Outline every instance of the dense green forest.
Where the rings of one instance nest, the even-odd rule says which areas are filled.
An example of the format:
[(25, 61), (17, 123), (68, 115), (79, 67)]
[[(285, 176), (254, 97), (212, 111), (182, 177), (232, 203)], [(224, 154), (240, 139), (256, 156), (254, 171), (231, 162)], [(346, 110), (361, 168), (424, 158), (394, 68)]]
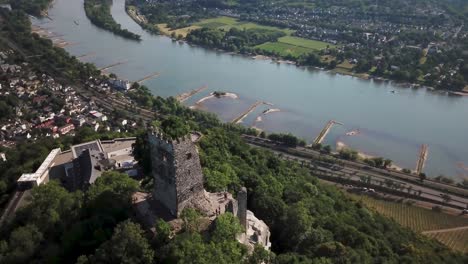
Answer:
[(256, 29), (246, 29), (242, 30), (235, 28), (231, 28), (229, 31), (225, 32), (223, 30), (206, 28), (202, 28), (191, 31), (187, 36), (187, 40), (193, 43), (209, 47), (219, 48), (230, 51), (246, 53), (251, 51), (251, 47), (270, 41), (275, 41), (279, 38), (286, 35), (284, 32), (276, 30)]
[[(71, 193), (67, 191), (56, 182), (52, 182), (32, 190), (31, 195), (31, 203), (18, 211), (15, 219), (8, 228), (3, 227), (3, 231), (7, 230), (7, 234), (3, 233), (0, 245), (0, 263), (74, 263), (80, 254), (94, 253), (97, 248), (96, 257), (99, 257), (101, 249), (106, 251), (104, 242), (111, 238), (112, 232), (118, 223), (126, 220), (130, 215), (130, 196), (138, 187), (138, 183), (128, 178), (128, 176), (116, 173), (105, 173), (86, 193), (78, 192)], [(138, 239), (134, 239), (129, 243), (138, 243)]]
[(28, 13), (35, 16), (41, 16), (43, 15), (43, 11), (47, 10), (47, 9), (49, 5), (53, 0), (8, 0), (11, 5), (13, 9), (19, 9), (23, 10)]
[(86, 14), (90, 21), (97, 26), (110, 31), (120, 36), (130, 39), (136, 40), (140, 40), (141, 36), (129, 31), (126, 29), (122, 29), (121, 25), (117, 23), (114, 19), (111, 14), (110, 7), (112, 4), (112, 0), (84, 0), (84, 6)]
[[(179, 5), (180, 8), (173, 8), (173, 4), (176, 2), (169, 3), (159, 2), (154, 2), (154, 3), (142, 6), (140, 11), (144, 14), (149, 23), (152, 24), (167, 23), (170, 28), (180, 28), (188, 26), (192, 23), (197, 21), (203, 18), (209, 17), (211, 15), (206, 13), (202, 6), (194, 4), (195, 5)], [(141, 0), (129, 0), (125, 3), (128, 5), (139, 5), (141, 2)]]
[(0, 243), (0, 263), (7, 263), (140, 263), (144, 264), (153, 263), (257, 263), (270, 255), (258, 248), (253, 256), (248, 257), (246, 248), (235, 240), (235, 235), (243, 230), (237, 218), (231, 214), (222, 215), (215, 221), (214, 228), (202, 236), (199, 232), (201, 217), (195, 210), (188, 209), (183, 212), (183, 233), (172, 238), (169, 225), (161, 219), (155, 223), (156, 236), (149, 236), (138, 224), (131, 220), (131, 194), (138, 189), (138, 182), (131, 179), (125, 174), (105, 172), (87, 191), (70, 193), (54, 181), (33, 189), (31, 195), (31, 203), (21, 209), (14, 221), (8, 228), (3, 227)]

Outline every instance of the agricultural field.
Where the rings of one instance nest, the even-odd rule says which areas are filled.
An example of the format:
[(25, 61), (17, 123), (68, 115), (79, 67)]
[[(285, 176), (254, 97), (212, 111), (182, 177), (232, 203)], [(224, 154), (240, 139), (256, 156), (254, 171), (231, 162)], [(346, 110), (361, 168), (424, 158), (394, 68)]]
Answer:
[(380, 200), (365, 196), (357, 196), (353, 195), (352, 197), (357, 200), (362, 201), (366, 206), (375, 210), (383, 215), (393, 219), (400, 224), (418, 232), (425, 231), (468, 226), (468, 218), (464, 217), (451, 215), (437, 212), (427, 209), (401, 203)]
[(223, 28), (225, 30), (229, 30), (229, 29), (234, 27), (240, 29), (240, 30), (247, 29), (262, 29), (276, 31), (281, 31), (285, 33), (287, 35), (294, 33), (294, 30), (288, 29), (284, 29), (276, 27), (260, 25), (255, 23), (249, 22), (239, 22), (233, 25), (227, 25), (220, 28)]
[(291, 35), (295, 31), (288, 29), (282, 29), (277, 27), (267, 26), (262, 25), (250, 22), (239, 21), (239, 20), (234, 18), (221, 16), (221, 17), (206, 19), (200, 21), (194, 24), (194, 26), (212, 28), (224, 29), (226, 31), (232, 28), (245, 29), (262, 29), (271, 30), (282, 31), (288, 35)]
[(177, 36), (181, 35), (185, 38), (190, 31), (196, 29), (204, 27), (214, 29), (221, 29), (227, 31), (232, 28), (236, 28), (241, 30), (246, 29), (252, 29), (265, 30), (280, 31), (284, 32), (286, 36), (279, 38), (277, 42), (267, 42), (256, 46), (256, 47), (267, 51), (279, 53), (282, 56), (290, 55), (294, 57), (298, 57), (301, 55), (321, 50), (330, 47), (334, 47), (334, 45), (324, 42), (306, 39), (292, 36), (294, 30), (281, 28), (270, 26), (266, 26), (251, 22), (239, 21), (238, 19), (230, 17), (221, 16), (214, 18), (204, 19), (188, 27), (172, 30), (166, 26), (168, 24), (158, 24), (157, 26), (162, 33), (166, 35), (171, 35), (174, 31)]
[(354, 66), (354, 65), (349, 62), (349, 61), (346, 60), (344, 61), (336, 66), (338, 67), (336, 68), (340, 68), (344, 70), (351, 71)]
[(162, 34), (170, 36), (174, 31), (176, 35), (177, 36), (181, 35), (185, 38), (190, 31), (196, 29), (200, 28), (199, 26), (195, 26), (195, 25), (183, 28), (172, 30), (166, 25), (168, 24), (157, 24), (158, 27)]
[(290, 36), (286, 36), (278, 39), (278, 42), (282, 43), (310, 49), (313, 50), (321, 50), (329, 47), (331, 48), (336, 46), (333, 45), (325, 42), (313, 40)]
[(289, 36), (291, 34), (295, 31), (288, 29), (283, 29), (275, 27), (259, 25), (259, 24), (248, 22), (243, 22), (231, 17), (225, 17), (221, 17), (211, 18), (202, 20), (188, 27), (172, 30), (165, 24), (159, 24), (157, 25), (161, 32), (166, 35), (170, 35), (173, 31), (177, 35), (181, 35), (184, 37), (192, 30), (204, 27), (207, 28), (216, 29), (214, 28), (221, 29), (227, 31), (232, 28), (245, 29), (261, 29), (277, 31), (282, 31)]
[(259, 48), (267, 51), (279, 53), (282, 56), (290, 55), (295, 57), (299, 57), (300, 55), (309, 53), (313, 51), (312, 49), (296, 46), (289, 44), (278, 42), (267, 42), (260, 45), (257, 45), (256, 48)]
[(373, 209), (381, 214), (393, 219), (401, 225), (408, 227), (414, 231), (419, 232), (429, 237), (437, 240), (452, 249), (466, 253), (468, 253), (468, 228), (464, 228), (459, 230), (451, 230), (440, 232), (433, 232), (442, 229), (447, 229), (461, 227), (468, 227), (468, 218), (460, 216), (456, 216), (437, 212), (427, 209), (401, 203), (394, 202), (375, 199), (364, 195), (355, 195), (349, 194), (354, 200), (361, 201), (368, 207)]
[(345, 61), (337, 65), (337, 67), (332, 71), (334, 72), (347, 75), (353, 75), (352, 69), (354, 66), (354, 65), (350, 63), (346, 60)]
[(427, 56), (428, 50), (427, 48), (423, 50), (423, 56), (421, 57), (419, 62), (421, 63), (419, 64), (425, 64), (427, 60)]
[(466, 253), (468, 253), (468, 229), (462, 229), (464, 230), (445, 231), (447, 232), (432, 233), (426, 234), (426, 235), (439, 241), (447, 246), (452, 249)]
[(294, 1), (292, 2), (287, 1), (285, 4), (290, 7), (301, 8), (305, 9), (312, 10), (315, 8), (315, 4), (301, 1), (295, 2)]
[(195, 25), (202, 27), (213, 28), (219, 28), (221, 27), (234, 25), (239, 22), (238, 21), (238, 20), (234, 18), (221, 16), (221, 17), (212, 18), (206, 19), (204, 19), (194, 24)]
[(277, 42), (267, 42), (255, 47), (272, 52), (276, 52), (283, 56), (290, 55), (295, 57), (299, 57), (301, 55), (321, 50), (327, 48), (327, 46), (332, 47), (335, 46), (325, 42), (312, 40), (290, 36), (286, 36), (279, 38)]

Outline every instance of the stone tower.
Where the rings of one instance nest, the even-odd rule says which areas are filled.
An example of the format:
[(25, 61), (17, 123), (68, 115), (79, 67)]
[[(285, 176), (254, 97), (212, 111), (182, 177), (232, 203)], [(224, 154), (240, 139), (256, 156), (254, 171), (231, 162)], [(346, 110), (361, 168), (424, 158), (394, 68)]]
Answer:
[(238, 208), (237, 215), (242, 226), (247, 229), (247, 189), (244, 187), (242, 187), (237, 196), (238, 204)]
[(154, 184), (153, 197), (165, 207), (173, 216), (178, 217), (186, 206), (204, 197), (203, 178), (198, 152), (195, 144), (191, 140), (189, 135), (175, 140), (168, 139), (158, 132), (150, 132), (148, 136), (151, 153), (152, 171), (154, 179)]

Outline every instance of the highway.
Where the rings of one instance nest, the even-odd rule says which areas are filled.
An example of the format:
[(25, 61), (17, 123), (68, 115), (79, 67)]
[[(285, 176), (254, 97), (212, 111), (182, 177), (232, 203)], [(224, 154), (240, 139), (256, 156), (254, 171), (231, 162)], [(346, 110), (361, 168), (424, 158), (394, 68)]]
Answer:
[[(380, 182), (384, 182), (390, 180), (405, 187), (401, 192), (406, 193), (409, 187), (411, 193), (420, 192), (421, 200), (430, 200), (436, 203), (441, 204), (455, 208), (462, 209), (468, 207), (468, 197), (461, 195), (457, 195), (432, 187), (433, 181), (430, 186), (415, 180), (416, 177), (383, 169), (374, 168), (369, 167), (364, 164), (339, 159), (337, 163), (317, 162), (320, 157), (328, 157), (320, 152), (308, 148), (300, 147), (292, 148), (283, 146), (275, 142), (269, 140), (251, 136), (243, 135), (243, 138), (251, 145), (268, 149), (286, 159), (293, 159), (299, 162), (312, 164), (313, 170), (333, 175), (336, 177), (345, 177), (346, 179), (358, 182), (362, 177), (370, 176), (373, 183)], [(451, 199), (447, 204), (441, 196), (441, 194), (445, 194), (450, 195)], [(438, 186), (446, 190), (447, 185), (441, 184)], [(457, 188), (454, 186), (448, 186), (450, 187)]]

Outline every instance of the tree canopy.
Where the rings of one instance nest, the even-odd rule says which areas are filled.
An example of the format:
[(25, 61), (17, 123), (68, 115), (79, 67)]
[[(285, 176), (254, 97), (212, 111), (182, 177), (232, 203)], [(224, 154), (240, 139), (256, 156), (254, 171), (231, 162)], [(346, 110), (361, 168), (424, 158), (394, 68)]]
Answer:
[(95, 255), (89, 258), (90, 259), (89, 263), (107, 263), (111, 264), (115, 263), (130, 264), (148, 264), (153, 263), (155, 253), (152, 249), (148, 241), (144, 236), (144, 232), (139, 225), (129, 221), (125, 221), (117, 226), (114, 230), (114, 233), (111, 238), (100, 246), (96, 251)]

